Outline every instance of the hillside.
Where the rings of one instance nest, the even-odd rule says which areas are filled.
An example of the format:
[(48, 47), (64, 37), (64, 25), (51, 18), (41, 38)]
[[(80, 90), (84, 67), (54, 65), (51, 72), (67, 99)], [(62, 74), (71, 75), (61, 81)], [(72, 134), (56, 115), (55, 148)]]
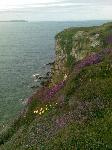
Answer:
[(112, 23), (108, 23), (101, 26), (95, 27), (71, 28), (67, 29), (56, 35), (56, 57), (55, 62), (52, 68), (52, 76), (51, 81), (46, 84), (35, 93), (29, 98), (25, 107), (23, 111), (18, 115), (16, 119), (1, 132), (0, 137), (0, 150), (111, 150), (112, 148)]

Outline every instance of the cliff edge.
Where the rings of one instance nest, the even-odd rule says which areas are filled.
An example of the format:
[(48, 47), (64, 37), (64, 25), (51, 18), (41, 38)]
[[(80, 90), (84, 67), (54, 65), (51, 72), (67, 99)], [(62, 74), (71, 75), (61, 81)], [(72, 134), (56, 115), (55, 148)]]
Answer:
[(42, 87), (28, 99), (27, 104), (24, 109), (21, 113), (10, 125), (5, 128), (0, 135), (0, 150), (68, 150), (107, 150), (112, 149), (112, 91), (112, 22), (101, 25), (103, 26), (88, 27), (70, 28), (63, 31), (56, 35), (56, 57), (55, 62), (52, 69), (52, 75), (51, 82), (46, 85)]

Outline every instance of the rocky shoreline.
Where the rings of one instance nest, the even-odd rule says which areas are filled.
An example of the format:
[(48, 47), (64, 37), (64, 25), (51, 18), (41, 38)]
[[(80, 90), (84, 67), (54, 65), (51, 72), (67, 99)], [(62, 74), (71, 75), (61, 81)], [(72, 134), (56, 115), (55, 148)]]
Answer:
[[(36, 91), (34, 92), (33, 92), (31, 96), (23, 100), (22, 103), (23, 105), (27, 105), (33, 98), (33, 96), (34, 98), (36, 94), (37, 96), (37, 94), (39, 90), (39, 89), (43, 89), (43, 88), (48, 86), (51, 82), (52, 77), (53, 73), (53, 71), (52, 71), (55, 61), (51, 62), (48, 63), (44, 65), (46, 66), (50, 66), (50, 71), (49, 71), (44, 75), (46, 76), (43, 76), (39, 74), (34, 74), (33, 76), (35, 81), (36, 79), (36, 82), (39, 82), (39, 85), (34, 85), (30, 87), (32, 89)], [(25, 113), (26, 108), (24, 109), (20, 112), (21, 115), (24, 111)]]

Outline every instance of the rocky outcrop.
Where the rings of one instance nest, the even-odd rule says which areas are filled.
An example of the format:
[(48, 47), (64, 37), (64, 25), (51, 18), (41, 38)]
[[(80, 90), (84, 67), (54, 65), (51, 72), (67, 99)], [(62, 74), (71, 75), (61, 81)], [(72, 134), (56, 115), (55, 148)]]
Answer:
[(76, 63), (92, 53), (95, 54), (95, 52), (100, 51), (105, 44), (104, 41), (106, 37), (105, 32), (105, 28), (106, 30), (106, 34), (108, 29), (107, 28), (111, 29), (110, 28), (111, 24), (108, 24), (108, 27), (105, 23), (104, 25), (99, 27), (75, 28), (67, 29), (57, 35), (56, 36), (55, 48), (56, 50), (56, 55), (54, 67), (52, 71), (53, 73), (53, 81), (54, 83), (57, 78), (62, 80), (65, 74), (69, 74), (74, 64), (76, 64)]

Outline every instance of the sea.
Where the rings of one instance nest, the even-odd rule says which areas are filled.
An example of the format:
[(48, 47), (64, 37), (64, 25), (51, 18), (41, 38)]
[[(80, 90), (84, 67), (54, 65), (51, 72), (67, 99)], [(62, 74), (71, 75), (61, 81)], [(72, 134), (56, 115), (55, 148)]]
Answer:
[(24, 106), (23, 101), (27, 98), (32, 95), (32, 93), (37, 89), (33, 89), (30, 87), (39, 85), (40, 83), (34, 80), (33, 75), (36, 74), (45, 75), (49, 70), (50, 72), (50, 68), (45, 65), (47, 64), (54, 61), (55, 59), (55, 35), (59, 32), (65, 29), (70, 27), (89, 26), (93, 26), (100, 25), (109, 21), (102, 21), (96, 20), (98, 21), (91, 21), (69, 22), (0, 22), (0, 125), (3, 125), (16, 117), (17, 114), (22, 110)]

